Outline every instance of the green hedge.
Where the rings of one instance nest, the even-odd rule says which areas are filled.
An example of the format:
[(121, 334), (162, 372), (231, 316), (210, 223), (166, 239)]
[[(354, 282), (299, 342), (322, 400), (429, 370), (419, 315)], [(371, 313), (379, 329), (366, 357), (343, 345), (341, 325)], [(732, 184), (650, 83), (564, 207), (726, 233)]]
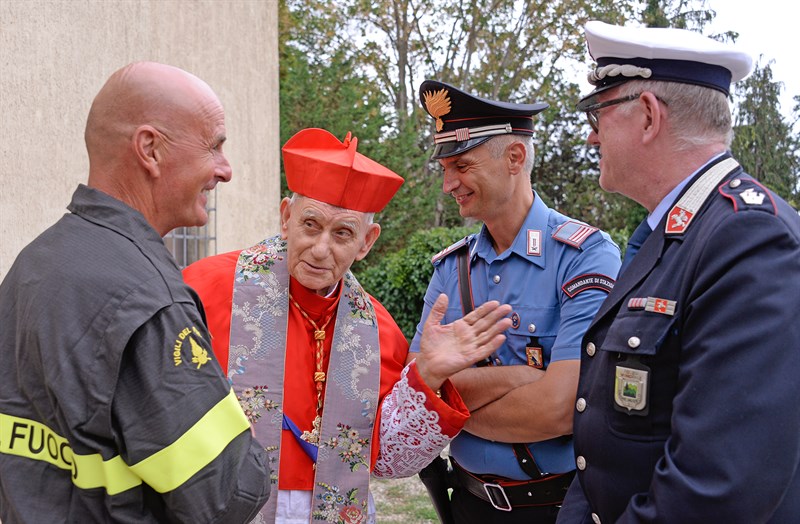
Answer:
[(433, 272), (432, 256), (462, 238), (479, 230), (479, 225), (455, 228), (436, 228), (417, 232), (412, 235), (404, 248), (396, 252), (386, 255), (379, 260), (370, 260), (370, 266), (362, 271), (355, 269), (358, 280), (367, 291), (383, 304), (393, 317), (409, 341), (413, 336), (422, 312), (424, 295)]

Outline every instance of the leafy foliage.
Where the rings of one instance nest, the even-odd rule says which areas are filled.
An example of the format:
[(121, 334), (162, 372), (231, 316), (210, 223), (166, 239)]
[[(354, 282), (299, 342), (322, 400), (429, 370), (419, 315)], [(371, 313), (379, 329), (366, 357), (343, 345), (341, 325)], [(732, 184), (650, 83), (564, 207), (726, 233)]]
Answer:
[(411, 235), (405, 247), (399, 250), (380, 257), (369, 267), (363, 270), (355, 270), (357, 278), (364, 288), (387, 308), (409, 341), (413, 336), (423, 308), (423, 301), (427, 285), (433, 273), (432, 256), (461, 238), (478, 231), (478, 226), (451, 228), (435, 228), (427, 230), (421, 230)]
[[(389, 148), (383, 130), (390, 122), (386, 94), (370, 80), (352, 49), (340, 42), (339, 29), (341, 13), (327, 3), (309, 2), (297, 2), (296, 10), (291, 10), (287, 4), (281, 4), (280, 43), (280, 136), (282, 144), (298, 131), (308, 127), (324, 128), (342, 140), (349, 131), (359, 139), (359, 151), (379, 161), (384, 161), (385, 151)], [(284, 177), (281, 186), (284, 195), (287, 191)]]
[(701, 31), (706, 24), (712, 21), (715, 15), (713, 10), (706, 9), (707, 0), (645, 0), (640, 20), (648, 27), (671, 27)]
[(587, 126), (571, 108), (580, 95), (574, 72), (585, 59), (581, 25), (594, 17), (617, 23), (634, 14), (632, 4), (603, 0), (599, 1), (579, 0), (552, 2), (505, 0), (345, 0), (325, 4), (312, 0), (283, 0), (281, 22), (281, 138), (285, 140), (303, 126), (325, 127), (341, 137), (349, 129), (360, 139), (360, 150), (404, 176), (406, 182), (381, 216), (384, 231), (373, 251), (378, 255), (400, 248), (416, 229), (465, 225), (453, 200), (442, 193), (438, 163), (428, 161), (431, 138), (431, 122), (417, 100), (416, 88), (425, 77), (436, 78), (483, 96), (513, 101), (547, 100), (552, 107), (537, 120), (537, 167), (532, 177), (543, 198), (574, 217), (608, 226), (619, 216), (629, 215), (630, 205), (623, 199), (608, 198), (596, 192), (596, 159), (586, 151), (583, 137)]
[[(583, 90), (576, 80), (591, 63), (584, 44), (582, 25), (591, 18), (617, 24), (632, 21), (655, 27), (680, 27), (702, 32), (715, 15), (704, 0), (439, 0), (280, 0), (280, 89), (282, 142), (304, 127), (324, 127), (342, 139), (349, 130), (359, 139), (359, 150), (403, 176), (406, 182), (379, 217), (383, 231), (369, 258), (354, 268), (365, 281), (365, 287), (387, 306), (409, 338), (421, 312), (422, 298), (432, 270), (430, 256), (477, 225), (461, 218), (453, 199), (442, 193), (439, 163), (430, 160), (432, 121), (418, 102), (416, 89), (425, 78), (435, 78), (481, 96), (515, 102), (547, 101), (551, 107), (535, 118), (536, 163), (531, 178), (536, 191), (547, 204), (568, 215), (605, 229), (621, 247), (647, 211), (620, 195), (606, 193), (598, 187), (598, 152), (584, 144), (589, 130), (583, 116), (573, 109)], [(778, 110), (779, 84), (773, 82), (769, 65), (761, 68), (735, 92), (738, 105), (733, 152), (749, 171), (797, 207), (798, 203), (798, 137), (793, 124), (783, 121)], [(714, 38), (735, 40), (736, 34), (729, 32)], [(800, 97), (796, 97), (795, 115), (800, 115)]]
[(732, 146), (732, 152), (748, 173), (766, 185), (785, 199), (796, 208), (800, 207), (800, 189), (797, 184), (800, 177), (800, 140), (796, 134), (792, 134), (792, 125), (785, 121), (779, 110), (779, 100), (781, 84), (773, 81), (771, 68), (769, 63), (763, 66), (759, 65), (751, 76), (744, 80), (737, 89), (742, 98), (737, 110), (734, 140)]

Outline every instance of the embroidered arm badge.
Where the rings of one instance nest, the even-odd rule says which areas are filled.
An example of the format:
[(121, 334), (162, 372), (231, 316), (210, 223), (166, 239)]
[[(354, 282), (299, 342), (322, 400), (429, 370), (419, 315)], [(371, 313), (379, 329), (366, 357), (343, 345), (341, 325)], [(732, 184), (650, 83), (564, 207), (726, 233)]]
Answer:
[(591, 289), (599, 289), (604, 291), (609, 294), (614, 287), (615, 281), (613, 278), (601, 274), (593, 273), (581, 275), (571, 280), (563, 285), (562, 289), (569, 298), (573, 298), (582, 292)]

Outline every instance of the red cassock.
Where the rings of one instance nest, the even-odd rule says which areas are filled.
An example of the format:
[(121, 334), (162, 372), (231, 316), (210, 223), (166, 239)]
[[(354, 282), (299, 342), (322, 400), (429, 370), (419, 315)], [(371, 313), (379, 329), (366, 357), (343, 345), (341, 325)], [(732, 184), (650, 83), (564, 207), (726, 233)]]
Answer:
[[(234, 273), (240, 250), (207, 258), (193, 264), (184, 270), (184, 280), (199, 294), (204, 306), (215, 355), (223, 371), (227, 374)], [(316, 414), (317, 393), (313, 377), (315, 370), (315, 354), (314, 329), (295, 306), (290, 306), (285, 361), (284, 398), (285, 414), (303, 431), (310, 431)], [(408, 352), (408, 344), (400, 329), (385, 308), (371, 296), (378, 322), (381, 359), (380, 399), (381, 404), (401, 376)], [(283, 431), (281, 445), (279, 490), (312, 490), (314, 477), (313, 464), (289, 431)], [(342, 286), (330, 297), (321, 297), (290, 278), (290, 293), (312, 320), (320, 327), (331, 316), (326, 332), (323, 369), (327, 370), (336, 317), (337, 308)], [(409, 375), (409, 384), (426, 393), (426, 408), (441, 413), (439, 423), (444, 434), (452, 436), (460, 430), (468, 416), (468, 411), (448, 380), (443, 388), (449, 407), (426, 386), (414, 369)], [(373, 432), (373, 443), (379, 443), (381, 410), (379, 405)], [(379, 445), (373, 445), (371, 451), (371, 463), (374, 468), (380, 449)]]

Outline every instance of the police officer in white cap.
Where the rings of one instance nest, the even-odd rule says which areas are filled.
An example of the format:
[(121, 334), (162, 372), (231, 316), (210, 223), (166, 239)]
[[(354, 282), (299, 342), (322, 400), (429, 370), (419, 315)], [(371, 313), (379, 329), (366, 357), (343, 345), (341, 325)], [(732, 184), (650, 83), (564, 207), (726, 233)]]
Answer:
[(728, 150), (733, 136), (728, 98), (730, 83), (748, 76), (753, 66), (750, 55), (686, 30), (620, 27), (592, 21), (585, 27), (589, 51), (597, 64), (589, 79), (597, 88), (577, 105), (587, 114), (592, 130), (587, 141), (600, 151), (600, 184), (606, 191), (619, 192), (644, 206), (650, 214), (634, 235), (617, 282), (583, 338), (581, 368), (574, 423), (577, 474), (559, 515), (559, 523), (663, 522), (796, 523), (800, 512), (800, 342), (800, 217), (788, 204), (745, 172)]

